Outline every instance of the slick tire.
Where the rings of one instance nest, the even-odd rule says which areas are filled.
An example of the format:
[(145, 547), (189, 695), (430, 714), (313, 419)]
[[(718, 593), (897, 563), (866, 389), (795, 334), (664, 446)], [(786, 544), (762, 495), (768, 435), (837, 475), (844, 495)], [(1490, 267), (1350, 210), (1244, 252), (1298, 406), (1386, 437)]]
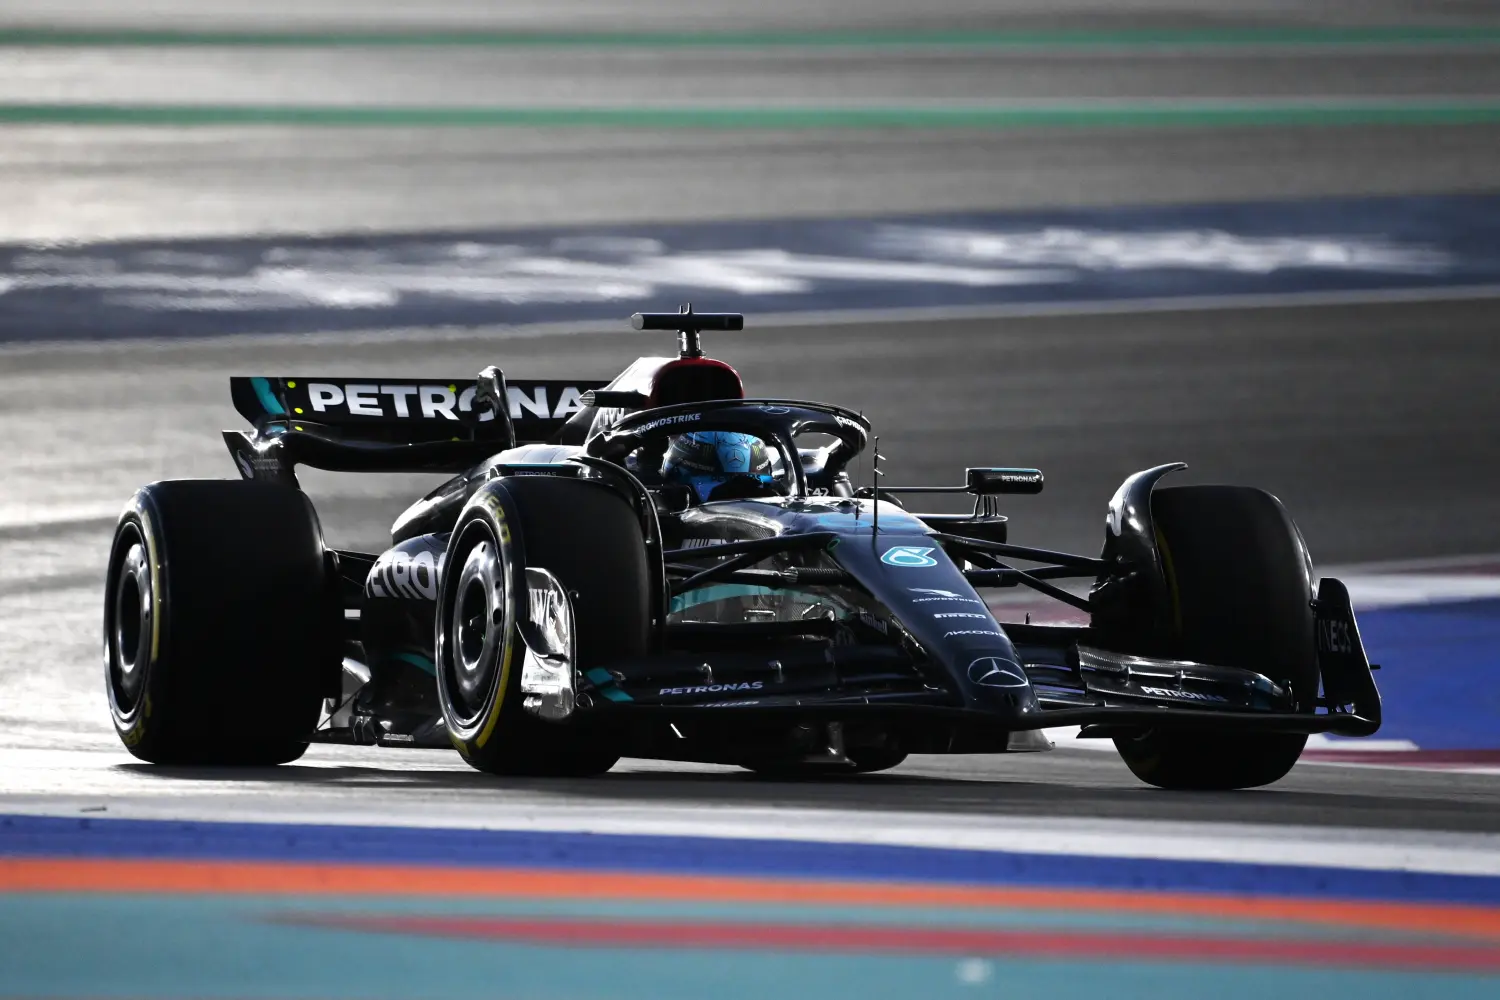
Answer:
[[(1180, 659), (1254, 669), (1292, 690), (1297, 712), (1315, 711), (1319, 680), (1314, 638), (1310, 563), (1298, 529), (1278, 499), (1259, 489), (1229, 486), (1190, 486), (1156, 490), (1151, 504), (1171, 600), (1172, 633), (1165, 645)], [(1167, 789), (1225, 790), (1267, 785), (1285, 776), (1298, 760), (1307, 738), (1301, 734), (1154, 729), (1133, 738), (1116, 738), (1115, 743), (1128, 768), (1144, 782)]]
[[(516, 627), (528, 599), (522, 573), (526, 565), (550, 570), (573, 598), (578, 671), (647, 652), (650, 631), (650, 581), (644, 537), (635, 512), (621, 496), (603, 484), (561, 477), (510, 477), (485, 486), (465, 507), (450, 538), (437, 612), (436, 664), (439, 700), (452, 743), (466, 761), (478, 770), (501, 775), (583, 777), (608, 772), (619, 756), (608, 733), (568, 721), (556, 722), (539, 719), (523, 708), (520, 681), (525, 646)], [(463, 611), (461, 631), (454, 612)]]
[(132, 755), (151, 763), (185, 765), (276, 765), (300, 758), (317, 723), (324, 692), (339, 671), (339, 614), (328, 584), (320, 525), (311, 503), (298, 489), (251, 482), (206, 480), (158, 482), (138, 490), (117, 524), (108, 563), (104, 613), (106, 688), (115, 730)]

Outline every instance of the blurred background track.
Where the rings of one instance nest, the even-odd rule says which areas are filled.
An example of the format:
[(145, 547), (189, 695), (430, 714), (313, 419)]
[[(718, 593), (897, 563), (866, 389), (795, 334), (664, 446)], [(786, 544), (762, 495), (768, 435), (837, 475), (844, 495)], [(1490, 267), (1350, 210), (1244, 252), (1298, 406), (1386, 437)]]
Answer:
[[(1277, 197), (1465, 191), (1489, 188), (1500, 139), (1500, 17), (1485, 3), (1320, 4), (1313, 13), (1294, 3), (934, 3), (820, 3), (296, 4), (244, 7), (224, 3), (70, 4), (17, 0), (0, 13), (0, 119), (8, 123), (0, 157), (1, 239), (82, 240), (153, 236), (417, 230), (469, 227), (1150, 203)], [(406, 110), (383, 127), (232, 127), (235, 117), (337, 121)], [(549, 127), (445, 128), (435, 123), (462, 110), (535, 116)], [(859, 128), (871, 108), (906, 128)], [(941, 115), (969, 114), (969, 128), (941, 129)], [(1024, 127), (1035, 120), (1073, 122), (1072, 128)]]

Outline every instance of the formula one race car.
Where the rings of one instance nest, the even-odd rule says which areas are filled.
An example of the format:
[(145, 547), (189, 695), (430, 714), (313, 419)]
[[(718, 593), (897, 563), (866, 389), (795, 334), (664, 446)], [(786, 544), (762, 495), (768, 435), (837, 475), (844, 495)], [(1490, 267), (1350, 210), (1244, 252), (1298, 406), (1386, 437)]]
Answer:
[[(310, 742), (455, 749), (473, 767), (496, 774), (585, 776), (605, 772), (622, 756), (733, 764), (774, 775), (886, 770), (911, 753), (992, 753), (1050, 749), (1044, 727), (1081, 726), (1081, 737), (1111, 738), (1133, 773), (1164, 788), (1239, 788), (1275, 782), (1292, 768), (1309, 733), (1374, 734), (1381, 705), (1344, 585), (1326, 577), (1317, 587), (1301, 535), (1277, 498), (1257, 489), (1229, 486), (1156, 487), (1176, 463), (1130, 475), (1109, 503), (1103, 553), (1096, 558), (1010, 544), (999, 497), (1043, 489), (1037, 469), (970, 467), (961, 487), (854, 487), (849, 470), (872, 430), (863, 415), (821, 402), (746, 397), (736, 371), (702, 355), (699, 332), (742, 329), (738, 314), (676, 314), (636, 314), (636, 329), (678, 331), (677, 358), (641, 358), (611, 382), (510, 380), (493, 367), (473, 379), (232, 378), (233, 403), (255, 428), (223, 435), (245, 481), (159, 481), (136, 492), (118, 524), (109, 561), (105, 613), (107, 691), (114, 724), (131, 753), (153, 763), (277, 764), (299, 758)], [(329, 549), (294, 472), (298, 464), (336, 471), (413, 471), (452, 475), (395, 520), (390, 547), (380, 554)], [(998, 622), (976, 588), (1027, 587), (1088, 612), (1087, 627)], [(933, 492), (973, 494), (973, 514), (912, 514), (898, 497)], [(1093, 581), (1086, 597), (1056, 584), (1067, 578)]]

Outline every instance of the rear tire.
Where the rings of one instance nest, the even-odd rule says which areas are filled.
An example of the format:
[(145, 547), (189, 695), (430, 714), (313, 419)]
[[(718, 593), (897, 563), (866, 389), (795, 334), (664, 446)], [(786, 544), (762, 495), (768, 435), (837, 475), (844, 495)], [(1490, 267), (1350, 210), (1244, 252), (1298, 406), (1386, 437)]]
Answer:
[[(478, 770), (501, 775), (590, 776), (607, 772), (620, 758), (608, 734), (581, 726), (574, 720), (551, 723), (523, 709), (520, 682), (524, 645), (516, 626), (528, 595), (517, 579), (519, 547), (527, 565), (548, 569), (573, 596), (578, 674), (610, 661), (646, 653), (650, 631), (650, 579), (643, 533), (634, 511), (622, 497), (604, 484), (560, 477), (537, 476), (508, 478), (473, 498), (460, 516), (450, 540), (438, 608), (437, 666), (439, 698), (450, 737), (464, 759)], [(456, 604), (467, 601), (489, 618), (489, 630), (467, 639), (449, 634)]]
[[(1262, 490), (1232, 486), (1191, 486), (1156, 490), (1151, 503), (1172, 606), (1173, 633), (1164, 645), (1170, 654), (1183, 659), (1253, 669), (1290, 688), (1298, 712), (1314, 712), (1319, 678), (1315, 649), (1310, 564), (1299, 531), (1278, 499)], [(1134, 738), (1116, 738), (1115, 743), (1128, 768), (1143, 781), (1167, 789), (1234, 789), (1265, 785), (1283, 778), (1296, 763), (1307, 739), (1303, 734), (1154, 729)]]
[(263, 483), (209, 480), (158, 482), (138, 491), (117, 525), (108, 565), (104, 616), (106, 684), (113, 723), (124, 745), (138, 758), (157, 764), (275, 765), (298, 759), (306, 749), (330, 678), (337, 678), (339, 662), (337, 609), (328, 593), (321, 528), (309, 500), (298, 490)]

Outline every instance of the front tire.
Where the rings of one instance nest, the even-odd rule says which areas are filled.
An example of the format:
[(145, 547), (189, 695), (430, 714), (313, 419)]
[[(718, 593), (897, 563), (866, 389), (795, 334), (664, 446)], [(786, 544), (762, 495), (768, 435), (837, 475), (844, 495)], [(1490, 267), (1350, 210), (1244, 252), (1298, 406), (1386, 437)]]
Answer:
[[(1171, 601), (1172, 633), (1163, 645), (1176, 657), (1197, 662), (1243, 667), (1265, 673), (1292, 692), (1296, 712), (1315, 711), (1319, 677), (1315, 648), (1310, 563), (1300, 533), (1277, 497), (1257, 489), (1229, 486), (1190, 486), (1156, 490), (1151, 503)], [(1116, 738), (1116, 745), (1129, 770), (1146, 783), (1169, 789), (1235, 789), (1267, 785), (1285, 776), (1297, 761), (1308, 737), (1302, 734), (1153, 729), (1133, 738)]]
[(300, 758), (315, 727), (328, 678), (338, 676), (337, 612), (328, 594), (321, 529), (311, 504), (299, 490), (253, 482), (210, 480), (157, 482), (137, 492), (118, 522), (108, 564), (104, 616), (106, 687), (116, 733), (134, 756), (156, 764), (275, 765)]
[(473, 768), (497, 775), (586, 776), (607, 772), (619, 758), (607, 735), (570, 721), (550, 723), (523, 709), (520, 682), (524, 644), (517, 627), (528, 597), (522, 574), (526, 565), (548, 569), (573, 597), (578, 672), (647, 651), (650, 631), (650, 579), (643, 533), (634, 511), (622, 497), (603, 484), (563, 477), (539, 476), (507, 478), (480, 491), (463, 510), (450, 538), (437, 613), (437, 681), (444, 719), (454, 746)]

